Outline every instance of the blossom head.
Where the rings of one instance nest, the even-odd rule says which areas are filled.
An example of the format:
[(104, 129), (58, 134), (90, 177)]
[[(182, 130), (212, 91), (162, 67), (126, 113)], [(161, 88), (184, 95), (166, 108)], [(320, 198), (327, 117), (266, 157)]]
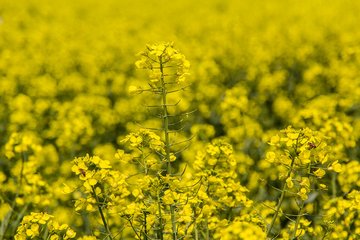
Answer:
[(190, 64), (188, 60), (186, 60), (185, 56), (173, 47), (173, 43), (162, 43), (158, 44), (147, 45), (145, 50), (139, 53), (140, 59), (135, 64), (137, 68), (143, 69), (147, 69), (149, 72), (149, 76), (151, 84), (155, 84), (161, 81), (165, 81), (164, 78), (172, 78), (178, 83), (184, 82), (189, 73)]

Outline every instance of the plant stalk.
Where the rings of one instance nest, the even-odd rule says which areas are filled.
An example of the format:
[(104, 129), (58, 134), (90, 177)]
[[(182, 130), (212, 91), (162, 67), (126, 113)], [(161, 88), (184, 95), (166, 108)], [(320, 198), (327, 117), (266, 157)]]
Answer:
[(163, 227), (162, 216), (161, 204), (160, 193), (158, 193), (157, 196), (158, 209), (159, 213), (159, 225), (158, 238), (161, 240), (163, 240), (163, 229), (164, 231)]
[(336, 198), (337, 193), (336, 178), (336, 173), (332, 173), (331, 176), (331, 184), (332, 188), (331, 186), (332, 190), (332, 198)]
[(300, 218), (302, 210), (304, 206), (304, 202), (303, 200), (299, 209), (295, 224), (293, 233), (291, 239), (296, 239), (296, 234), (299, 223)]
[[(283, 202), (286, 190), (287, 185), (285, 181), (284, 182), (281, 193), (275, 212), (274, 216), (273, 217), (269, 227), (267, 231), (267, 236), (269, 236), (276, 220), (280, 211), (281, 206)], [(292, 161), (289, 169), (287, 173), (286, 179), (290, 176), (293, 169), (293, 166), (295, 161), (295, 157), (292, 157)]]
[(161, 85), (162, 104), (163, 116), (163, 126), (165, 141), (166, 160), (167, 164), (167, 174), (171, 174), (170, 154), (170, 145), (169, 126), (169, 119), (167, 105), (167, 91), (164, 76), (164, 68), (163, 64), (162, 59), (163, 58), (159, 57), (160, 65), (161, 79), (160, 77)]
[(95, 198), (97, 202), (98, 210), (100, 214), (105, 230), (106, 229), (108, 236), (111, 239), (109, 240), (113, 240), (114, 239), (112, 235), (106, 220), (105, 216), (99, 203), (99, 199), (97, 195), (93, 186), (92, 187), (92, 191)]
[(177, 240), (178, 239), (177, 236), (178, 235), (177, 232), (176, 220), (175, 211), (175, 207), (176, 206), (172, 205), (170, 207), (171, 214), (172, 228), (172, 236), (173, 240)]

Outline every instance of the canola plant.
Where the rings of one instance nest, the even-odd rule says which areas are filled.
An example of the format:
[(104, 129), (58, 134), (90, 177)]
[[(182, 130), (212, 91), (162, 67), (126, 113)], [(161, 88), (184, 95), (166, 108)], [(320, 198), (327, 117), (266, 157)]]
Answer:
[(211, 239), (348, 239), (360, 239), (360, 34), (358, 29), (360, 2), (347, 0), (263, 1), (257, 0), (231, 1), (146, 1), (112, 0), (96, 1), (1, 0), (0, 8), (0, 240), (56, 239), (103, 240), (128, 239), (154, 240)]

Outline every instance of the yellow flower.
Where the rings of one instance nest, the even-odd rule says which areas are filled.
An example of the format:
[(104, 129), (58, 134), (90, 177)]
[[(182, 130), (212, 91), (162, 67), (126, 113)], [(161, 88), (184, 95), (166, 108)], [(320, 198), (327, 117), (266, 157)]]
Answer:
[(65, 183), (63, 183), (63, 186), (62, 191), (64, 194), (68, 194), (73, 192), (75, 190), (70, 187)]
[(217, 146), (215, 146), (211, 144), (209, 145), (208, 145), (207, 149), (207, 153), (211, 155), (212, 156), (214, 156), (220, 154), (220, 148)]
[(215, 158), (210, 158), (208, 159), (208, 163), (211, 167), (212, 166), (216, 165), (217, 161), (217, 159)]
[(84, 175), (84, 174), (88, 168), (84, 162), (84, 161), (78, 158), (76, 160), (75, 158), (75, 163), (72, 167), (71, 170), (77, 175), (81, 174)]
[(287, 178), (286, 181), (287, 187), (291, 189), (292, 187), (293, 189), (294, 184), (291, 177)]
[(99, 182), (95, 179), (93, 178), (89, 179), (88, 180), (89, 185), (93, 186), (97, 184), (95, 183)]
[(135, 197), (138, 197), (139, 196), (141, 192), (137, 189), (135, 189), (132, 191), (132, 195)]
[(280, 138), (279, 135), (274, 135), (276, 136), (272, 136), (270, 141), (270, 145), (275, 145), (279, 143), (280, 142)]
[(170, 190), (166, 190), (164, 193), (163, 200), (164, 203), (168, 205), (174, 204), (179, 199), (179, 195), (175, 192)]
[(59, 236), (60, 235), (54, 234), (52, 236), (51, 234), (50, 240), (59, 240), (60, 239)]
[(298, 194), (303, 201), (304, 201), (308, 198), (307, 191), (305, 188), (301, 188), (299, 192), (298, 193)]
[(100, 168), (104, 169), (108, 169), (111, 168), (110, 162), (111, 161), (105, 160), (100, 159), (99, 164), (98, 164)]
[(34, 237), (39, 235), (39, 225), (37, 224), (31, 224), (30, 228), (26, 229), (26, 235), (30, 237), (34, 238)]
[(293, 139), (291, 140), (295, 140), (298, 139), (299, 135), (299, 133), (297, 132), (289, 132), (291, 133), (287, 133), (288, 138)]
[(64, 230), (68, 228), (69, 226), (66, 224), (61, 224), (59, 228), (59, 230)]
[(325, 184), (321, 184), (319, 185), (320, 189), (325, 190), (327, 190), (327, 186)]
[(66, 232), (66, 236), (65, 239), (70, 238), (75, 238), (76, 234), (76, 232), (70, 228), (67, 228)]
[(306, 188), (307, 189), (311, 188), (310, 187), (310, 181), (308, 177), (303, 177), (301, 182), (300, 183), (301, 186)]
[(130, 145), (134, 147), (135, 147), (139, 146), (142, 142), (143, 140), (141, 136), (136, 136), (134, 135), (130, 137)]
[(319, 168), (314, 172), (315, 176), (317, 176), (318, 178), (322, 178), (326, 173), (323, 169)]
[(132, 94), (139, 92), (139, 88), (136, 86), (131, 85), (130, 87), (129, 85), (128, 91), (131, 95)]
[(88, 203), (90, 204), (86, 204), (85, 210), (89, 212), (93, 212), (97, 210), (96, 209), (93, 205), (94, 204)]
[[(190, 62), (186, 59), (184, 55), (180, 53), (173, 47), (173, 43), (161, 43), (157, 44), (147, 45), (146, 50), (138, 54), (142, 57), (135, 64), (137, 68), (146, 69), (149, 71), (150, 82), (155, 85), (158, 84), (160, 79), (170, 78), (170, 76), (175, 79), (177, 83), (183, 82), (188, 74), (188, 71), (190, 67)], [(176, 74), (165, 74), (164, 71), (165, 67), (167, 71), (173, 72)], [(152, 85), (150, 87), (156, 87)]]
[(94, 236), (84, 236), (78, 239), (79, 240), (96, 240), (98, 239)]
[(310, 158), (311, 154), (309, 150), (305, 150), (303, 151), (299, 154), (299, 158), (302, 164), (305, 165), (311, 162)]
[(176, 156), (172, 153), (170, 155), (170, 162), (174, 162), (176, 160)]
[(266, 155), (266, 160), (270, 162), (271, 163), (273, 163), (275, 161), (276, 155), (274, 152), (270, 151), (271, 152), (267, 152)]
[(329, 168), (329, 170), (332, 170), (338, 173), (342, 171), (342, 167), (340, 163), (339, 164), (338, 160), (337, 160), (333, 162)]

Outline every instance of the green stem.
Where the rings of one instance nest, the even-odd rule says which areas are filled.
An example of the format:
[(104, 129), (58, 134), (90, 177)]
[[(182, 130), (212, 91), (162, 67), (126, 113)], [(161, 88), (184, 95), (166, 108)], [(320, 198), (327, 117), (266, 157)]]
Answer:
[(111, 240), (113, 240), (113, 238), (108, 225), (104, 214), (100, 205), (100, 202), (98, 197), (93, 186), (92, 187), (92, 191), (95, 198), (97, 202), (98, 210), (100, 214), (105, 230), (106, 229), (108, 236)]
[(177, 240), (177, 231), (176, 220), (175, 211), (175, 207), (176, 206), (172, 205), (170, 207), (171, 214), (172, 228), (172, 235), (173, 240)]
[(331, 176), (332, 193), (332, 198), (335, 198), (337, 194), (336, 178), (336, 173), (332, 173)]
[(287, 185), (286, 183), (286, 179), (290, 177), (293, 170), (293, 166), (295, 162), (296, 157), (298, 153), (297, 152), (299, 142), (299, 138), (302, 137), (302, 133), (300, 131), (298, 138), (297, 138), (294, 150), (294, 155), (291, 155), (290, 153), (291, 161), (290, 167), (287, 173), (287, 175), (283, 184), (283, 189), (282, 187), (281, 195), (278, 201), (277, 207), (276, 208), (275, 213), (272, 219), (271, 223), (267, 232), (267, 236), (269, 236), (279, 213), (280, 211), (280, 209), (284, 199)]
[(6, 233), (8, 229), (11, 218), (12, 218), (15, 211), (16, 206), (17, 208), (16, 200), (18, 197), (22, 188), (22, 184), (24, 176), (24, 166), (27, 159), (27, 153), (26, 151), (21, 153), (21, 163), (19, 180), (17, 189), (14, 200), (12, 202), (10, 211), (8, 214), (8, 220), (4, 225), (2, 233), (0, 236), (0, 240), (2, 240), (5, 235), (6, 237)]
[(141, 158), (144, 169), (145, 176), (146, 175), (148, 175), (148, 169), (144, 153), (144, 150), (142, 146), (139, 150), (141, 151)]
[(198, 240), (199, 239), (198, 235), (198, 231), (196, 222), (195, 220), (194, 227), (195, 240)]
[(206, 228), (206, 240), (209, 240), (210, 239), (210, 235), (208, 225), (208, 219), (207, 216), (205, 220)]
[[(280, 197), (278, 201), (274, 216), (273, 217), (267, 232), (267, 236), (269, 236), (276, 220), (280, 211), (281, 206), (283, 202), (286, 190), (287, 185), (285, 181), (283, 185)], [(289, 178), (293, 169), (293, 166), (295, 161), (295, 157), (292, 157), (292, 161), (288, 173), (287, 171), (287, 175), (285, 179)]]
[(19, 188), (20, 190), (21, 188), (23, 179), (24, 165), (27, 159), (27, 155), (25, 151), (24, 153), (23, 151), (22, 156), (21, 168), (20, 173)]
[(299, 209), (295, 224), (294, 230), (292, 235), (291, 239), (296, 239), (296, 234), (299, 223), (299, 222), (301, 215), (302, 210), (304, 206), (304, 201), (302, 201), (302, 203)]
[(157, 196), (158, 209), (159, 213), (159, 225), (158, 238), (161, 240), (163, 240), (163, 226), (162, 217), (161, 204), (160, 193), (158, 193)]
[(147, 237), (148, 234), (147, 229), (147, 213), (148, 212), (144, 211), (144, 240), (147, 240), (148, 239), (148, 235)]
[(167, 174), (171, 174), (170, 154), (170, 145), (169, 126), (169, 119), (167, 105), (167, 91), (164, 76), (164, 68), (163, 64), (162, 59), (163, 58), (159, 57), (160, 65), (161, 79), (160, 77), (161, 83), (161, 90), (162, 100), (163, 120), (163, 125), (165, 140), (166, 161), (167, 163)]
[[(160, 66), (161, 78), (160, 76), (161, 86), (162, 103), (163, 117), (163, 128), (165, 141), (166, 161), (166, 175), (171, 175), (170, 151), (170, 146), (169, 125), (169, 119), (167, 105), (167, 89), (165, 81), (164, 72), (164, 67), (161, 55), (159, 58)], [(175, 217), (175, 213), (173, 208), (172, 206), (170, 207), (171, 213), (172, 228), (173, 234), (173, 240), (177, 239), (177, 231)], [(163, 238), (163, 227), (161, 211), (161, 207), (160, 194), (158, 194), (158, 199), (159, 217), (160, 231), (161, 231), (160, 235), (160, 239), (162, 240)]]
[(131, 227), (135, 234), (139, 239), (141, 239), (141, 235), (140, 237), (132, 223), (131, 219), (128, 219), (129, 222)]
[(276, 208), (275, 213), (273, 217), (270, 225), (267, 232), (267, 236), (269, 236), (276, 220), (280, 210), (284, 197), (286, 189), (286, 183), (284, 183), (284, 185), (282, 189), (281, 195), (278, 201), (277, 207)]

